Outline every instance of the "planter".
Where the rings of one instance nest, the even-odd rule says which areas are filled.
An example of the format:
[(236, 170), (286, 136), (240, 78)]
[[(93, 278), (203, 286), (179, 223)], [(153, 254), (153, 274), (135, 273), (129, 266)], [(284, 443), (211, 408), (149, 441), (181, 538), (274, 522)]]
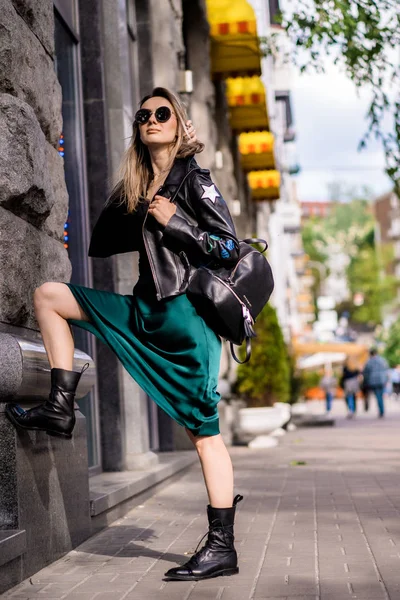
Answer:
[(233, 426), (233, 432), (234, 442), (240, 444), (247, 444), (257, 436), (266, 435), (279, 428), (284, 426), (290, 420), (291, 414), (291, 408), (289, 404), (283, 403), (275, 403), (273, 407), (249, 408), (242, 408), (238, 410), (237, 417)]

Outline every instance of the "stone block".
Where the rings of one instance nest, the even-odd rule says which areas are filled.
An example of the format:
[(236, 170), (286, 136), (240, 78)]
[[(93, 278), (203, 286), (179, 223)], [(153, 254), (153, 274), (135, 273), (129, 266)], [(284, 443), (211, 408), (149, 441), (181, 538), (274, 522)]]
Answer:
[[(37, 37), (31, 30), (26, 22), (11, 3), (12, 2), (2, 2), (2, 9), (0, 13), (0, 35), (1, 39), (0, 58), (0, 92), (8, 93), (19, 98), (31, 106), (34, 111), (47, 140), (56, 148), (62, 128), (61, 105), (61, 88), (54, 67), (54, 62)], [(44, 4), (36, 2), (36, 6)]]
[[(168, 2), (162, 3), (157, 0), (150, 0), (151, 30), (158, 33), (152, 37), (153, 74), (155, 85), (170, 88), (168, 89), (177, 90), (179, 84), (178, 61), (177, 59), (178, 53), (184, 51), (184, 45), (182, 35), (182, 10), (179, 2)], [(196, 127), (200, 126), (196, 123)]]
[(21, 556), (26, 550), (26, 532), (23, 530), (12, 530), (0, 531), (0, 567), (5, 564)]
[(52, 56), (54, 55), (54, 7), (53, 0), (42, 0), (38, 2), (35, 0), (12, 0), (15, 9), (24, 20), (28, 26), (40, 41), (48, 53)]
[(37, 571), (50, 562), (58, 559), (89, 537), (91, 533), (89, 502), (88, 470), (85, 419), (79, 411), (76, 412), (77, 420), (72, 441), (48, 436), (45, 432), (40, 432), (17, 430), (9, 423), (4, 413), (5, 403), (0, 403), (0, 491), (0, 514), (2, 518), (0, 528), (4, 535), (11, 530), (26, 531), (26, 548), (21, 546), (22, 556), (16, 557), (15, 552), (10, 554), (10, 561), (4, 563), (0, 568), (0, 593)]
[(71, 267), (66, 250), (60, 243), (41, 232), (21, 218), (0, 207), (0, 272), (4, 276), (0, 278), (0, 321), (11, 324), (36, 329), (38, 326), (34, 315), (33, 304), (33, 293), (36, 287), (47, 281), (70, 281)]
[(0, 189), (0, 205), (61, 242), (63, 241), (64, 223), (67, 215), (68, 197), (65, 181), (63, 159), (47, 141), (40, 127), (32, 108), (23, 101), (8, 94), (1, 94), (0, 99), (0, 136), (2, 140), (2, 151), (0, 155), (0, 170), (2, 174)]

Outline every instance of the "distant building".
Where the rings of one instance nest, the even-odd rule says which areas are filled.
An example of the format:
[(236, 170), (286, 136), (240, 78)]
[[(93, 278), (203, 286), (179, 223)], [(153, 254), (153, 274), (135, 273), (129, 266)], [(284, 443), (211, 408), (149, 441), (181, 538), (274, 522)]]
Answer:
[(374, 213), (378, 226), (378, 240), (382, 243), (388, 243), (396, 239), (400, 238), (400, 201), (397, 195), (393, 192), (389, 192), (379, 197), (374, 201)]
[(301, 204), (301, 214), (303, 220), (312, 217), (322, 217), (324, 218), (330, 215), (332, 208), (335, 203), (326, 201), (321, 202), (315, 201), (302, 201)]

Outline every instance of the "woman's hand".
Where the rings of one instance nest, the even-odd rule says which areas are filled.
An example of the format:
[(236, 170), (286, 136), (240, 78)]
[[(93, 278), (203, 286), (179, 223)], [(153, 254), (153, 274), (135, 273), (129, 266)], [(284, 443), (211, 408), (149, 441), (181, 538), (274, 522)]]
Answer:
[(187, 135), (189, 143), (193, 143), (197, 141), (197, 138), (196, 131), (193, 125), (191, 120), (186, 121)]
[(175, 214), (176, 210), (175, 204), (170, 202), (170, 200), (160, 195), (156, 195), (150, 205), (148, 211), (161, 225), (165, 227), (168, 223), (171, 217)]

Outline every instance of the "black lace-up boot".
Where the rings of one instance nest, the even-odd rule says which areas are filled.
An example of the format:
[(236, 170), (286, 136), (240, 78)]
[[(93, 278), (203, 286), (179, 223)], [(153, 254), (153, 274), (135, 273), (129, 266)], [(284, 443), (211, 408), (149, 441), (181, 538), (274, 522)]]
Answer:
[(234, 546), (234, 522), (236, 506), (244, 497), (238, 494), (233, 501), (233, 506), (229, 508), (214, 508), (208, 505), (207, 509), (209, 526), (207, 543), (197, 553), (197, 548), (190, 560), (180, 567), (172, 568), (165, 573), (165, 578), (176, 580), (199, 580), (221, 576), (233, 575), (239, 572), (237, 564), (237, 555)]
[(41, 430), (45, 431), (50, 435), (70, 439), (75, 424), (74, 401), (76, 390), (80, 379), (85, 370), (89, 367), (89, 363), (86, 363), (80, 372), (71, 371), (58, 368), (51, 368), (51, 390), (48, 398), (45, 403), (37, 407), (27, 410), (25, 410), (18, 405), (10, 403), (6, 405), (5, 412), (9, 420), (17, 427), (30, 430)]

